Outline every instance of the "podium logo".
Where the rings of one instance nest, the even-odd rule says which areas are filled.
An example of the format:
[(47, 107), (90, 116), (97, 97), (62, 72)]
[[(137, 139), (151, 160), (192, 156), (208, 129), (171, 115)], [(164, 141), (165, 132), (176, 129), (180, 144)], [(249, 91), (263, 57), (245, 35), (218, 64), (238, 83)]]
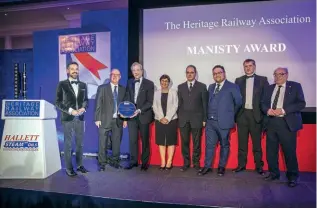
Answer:
[(4, 115), (7, 117), (39, 117), (40, 113), (40, 101), (5, 101), (5, 108)]
[(3, 150), (12, 151), (38, 151), (38, 141), (39, 135), (4, 135), (3, 139), (4, 141), (4, 143)]

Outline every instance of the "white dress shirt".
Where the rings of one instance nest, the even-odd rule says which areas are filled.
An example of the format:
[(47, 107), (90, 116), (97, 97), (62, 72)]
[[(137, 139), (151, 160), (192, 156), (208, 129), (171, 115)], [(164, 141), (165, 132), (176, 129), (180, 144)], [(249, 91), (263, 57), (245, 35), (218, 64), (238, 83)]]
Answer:
[[(78, 93), (78, 84), (72, 83), (74, 84), (71, 84), (72, 87), (74, 91), (76, 97), (77, 99)], [(70, 77), (69, 78), (70, 83), (72, 81), (79, 81), (76, 79), (74, 79)], [(69, 108), (69, 112), (68, 110), (69, 114), (71, 114), (71, 113), (74, 109), (73, 108)]]
[[(115, 85), (116, 87), (117, 85), (117, 94), (119, 97), (119, 91), (118, 84), (116, 85), (114, 84), (110, 82), (111, 87), (112, 91), (113, 96), (114, 94)], [(113, 115), (113, 118), (117, 118), (117, 108), (116, 106), (116, 110)]]
[[(254, 77), (250, 77), (252, 78), (246, 78), (246, 96), (245, 105), (245, 109), (253, 109), (253, 95), (254, 81)], [(252, 74), (251, 76), (253, 76)]]
[(194, 86), (195, 82), (195, 80), (191, 81), (187, 81), (188, 89), (190, 89), (190, 83), (192, 83), (192, 88)]
[[(286, 87), (286, 82), (280, 86), (283, 86), (280, 88), (280, 92), (276, 108), (281, 108), (283, 113), (285, 114), (285, 112), (283, 108), (284, 99)], [(276, 93), (277, 93), (279, 86), (280, 85), (275, 85), (271, 99), (271, 108), (272, 108)], [(285, 115), (279, 115), (281, 116), (277, 116), (279, 117), (283, 117)]]

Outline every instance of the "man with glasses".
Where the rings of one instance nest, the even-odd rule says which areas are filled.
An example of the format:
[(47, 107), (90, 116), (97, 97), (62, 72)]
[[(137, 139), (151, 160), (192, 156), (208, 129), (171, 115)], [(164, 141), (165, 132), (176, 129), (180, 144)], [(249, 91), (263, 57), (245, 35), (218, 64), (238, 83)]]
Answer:
[(261, 76), (255, 74), (256, 64), (254, 60), (250, 59), (246, 59), (243, 64), (245, 75), (240, 77), (235, 80), (235, 82), (239, 87), (241, 92), (243, 103), (242, 107), (239, 111), (236, 117), (237, 126), (238, 132), (238, 167), (232, 170), (235, 172), (240, 172), (246, 169), (248, 149), (248, 144), (249, 134), (251, 135), (253, 150), (254, 159), (256, 170), (260, 175), (264, 175), (263, 169), (262, 152), (261, 142), (262, 134), (262, 128), (263, 114), (260, 108), (260, 102), (264, 87), (269, 85), (267, 77)]
[[(104, 172), (106, 164), (110, 164), (112, 167), (119, 168), (120, 166), (120, 148), (122, 136), (122, 129), (127, 126), (127, 122), (118, 116), (117, 108), (120, 103), (124, 100), (126, 89), (118, 83), (121, 78), (121, 75), (119, 69), (112, 69), (110, 76), (110, 83), (99, 86), (97, 91), (95, 111), (95, 123), (98, 128), (99, 132), (99, 142), (98, 161), (100, 166), (99, 170)], [(109, 159), (107, 153), (107, 148), (108, 140), (110, 140), (110, 135), (111, 133), (112, 145), (112, 159)]]
[(221, 149), (220, 150), (220, 158), (218, 166), (218, 176), (224, 176), (225, 170), (230, 150), (229, 135), (230, 129), (234, 127), (235, 123), (234, 119), (237, 112), (240, 108), (242, 104), (242, 98), (240, 93), (239, 86), (233, 83), (226, 80), (226, 73), (224, 67), (220, 65), (216, 65), (212, 70), (215, 83), (210, 85), (208, 89), (209, 96), (208, 107), (207, 121), (206, 128), (206, 151), (204, 168), (200, 171), (199, 171), (198, 175), (204, 175), (211, 171), (210, 167), (213, 161), (214, 154), (217, 143), (220, 142)]
[(273, 84), (264, 89), (264, 94), (261, 103), (261, 109), (268, 117), (266, 123), (267, 133), (266, 146), (267, 160), (270, 174), (264, 179), (268, 181), (278, 180), (280, 177), (279, 165), (278, 160), (279, 146), (280, 144), (285, 158), (287, 170), (288, 186), (293, 187), (297, 186), (298, 170), (298, 165), (296, 153), (296, 136), (298, 130), (302, 129), (302, 125), (301, 110), (305, 108), (306, 104), (301, 84), (293, 81), (288, 81), (288, 69), (279, 67), (274, 72), (274, 78), (275, 84)]
[(192, 163), (195, 169), (198, 170), (200, 169), (201, 141), (201, 133), (202, 129), (206, 122), (207, 100), (207, 90), (206, 85), (196, 80), (197, 72), (195, 65), (189, 65), (186, 69), (186, 75), (187, 81), (183, 83), (178, 86), (178, 96), (179, 100), (178, 107), (178, 120), (180, 129), (181, 137), (181, 146), (184, 163), (180, 171), (185, 171), (189, 168), (191, 163), (190, 158), (189, 148), (190, 142), (190, 133), (192, 134), (193, 146), (193, 150)]

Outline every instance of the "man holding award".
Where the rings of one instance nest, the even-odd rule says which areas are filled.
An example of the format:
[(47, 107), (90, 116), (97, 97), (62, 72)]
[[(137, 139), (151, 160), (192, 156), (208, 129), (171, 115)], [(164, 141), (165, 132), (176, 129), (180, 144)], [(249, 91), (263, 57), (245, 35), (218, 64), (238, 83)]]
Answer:
[(142, 142), (142, 153), (141, 157), (142, 163), (141, 170), (145, 171), (148, 169), (148, 165), (150, 153), (149, 140), (149, 126), (153, 119), (153, 113), (152, 109), (154, 93), (154, 83), (147, 79), (143, 78), (143, 69), (141, 64), (137, 62), (132, 64), (131, 68), (134, 78), (130, 79), (127, 84), (125, 102), (121, 103), (119, 107), (119, 112), (122, 117), (128, 118), (129, 135), (130, 149), (130, 165), (125, 169), (131, 169), (138, 166), (138, 132), (140, 131), (141, 138)]
[(78, 75), (79, 71), (77, 62), (73, 62), (67, 65), (67, 69), (68, 79), (59, 82), (56, 93), (56, 100), (55, 104), (58, 109), (62, 112), (61, 118), (64, 131), (64, 152), (66, 168), (66, 172), (68, 176), (77, 176), (76, 172), (73, 170), (72, 161), (72, 133), (76, 134), (75, 135), (76, 145), (76, 157), (77, 171), (84, 173), (88, 172), (82, 164), (83, 147), (84, 125), (84, 114), (88, 106), (87, 85), (84, 83), (78, 80)]
[[(120, 148), (122, 136), (122, 128), (127, 126), (127, 122), (118, 116), (118, 106), (123, 100), (125, 96), (126, 89), (118, 83), (121, 78), (121, 75), (119, 69), (112, 69), (110, 76), (110, 83), (103, 85), (99, 86), (97, 92), (95, 112), (95, 123), (99, 130), (99, 143), (98, 160), (100, 167), (100, 171), (105, 171), (105, 166), (108, 162), (113, 168), (119, 168), (120, 158)], [(112, 145), (112, 160), (108, 159), (107, 154), (107, 148), (108, 140), (110, 140), (110, 135), (111, 133)]]

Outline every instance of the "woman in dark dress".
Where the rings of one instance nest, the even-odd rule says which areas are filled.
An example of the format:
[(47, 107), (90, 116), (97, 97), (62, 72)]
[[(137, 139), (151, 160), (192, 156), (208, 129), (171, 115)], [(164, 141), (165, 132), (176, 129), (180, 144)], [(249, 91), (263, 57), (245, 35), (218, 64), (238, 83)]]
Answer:
[[(172, 162), (174, 154), (175, 148), (176, 143), (177, 145), (177, 116), (178, 100), (177, 91), (169, 88), (170, 81), (170, 77), (164, 74), (160, 77), (160, 81), (161, 89), (157, 90), (154, 94), (153, 109), (155, 116), (156, 143), (159, 147), (161, 162), (160, 170), (167, 169), (167, 170), (172, 168)], [(166, 149), (168, 158), (166, 163)]]

